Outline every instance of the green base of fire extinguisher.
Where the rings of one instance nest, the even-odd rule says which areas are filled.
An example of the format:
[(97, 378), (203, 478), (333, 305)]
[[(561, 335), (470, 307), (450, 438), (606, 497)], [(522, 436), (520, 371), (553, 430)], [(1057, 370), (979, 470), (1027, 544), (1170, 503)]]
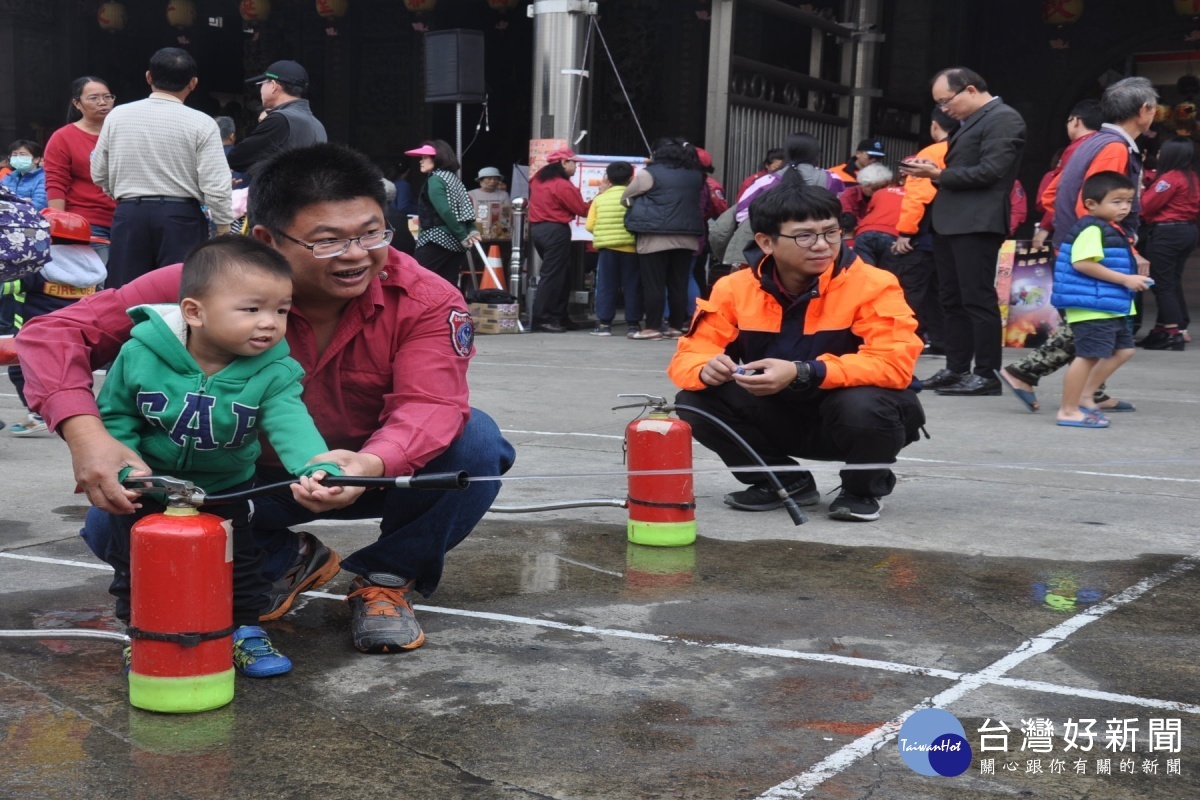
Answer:
[(225, 671), (208, 675), (181, 677), (158, 677), (143, 675), (129, 671), (130, 700), (131, 705), (146, 710), (164, 713), (195, 713), (219, 708), (231, 702), (234, 696), (235, 671), (232, 667)]
[(627, 533), (629, 542), (642, 545), (665, 547), (675, 547), (689, 545), (695, 542), (697, 529), (695, 520), (675, 523), (663, 522), (649, 522), (628, 520)]

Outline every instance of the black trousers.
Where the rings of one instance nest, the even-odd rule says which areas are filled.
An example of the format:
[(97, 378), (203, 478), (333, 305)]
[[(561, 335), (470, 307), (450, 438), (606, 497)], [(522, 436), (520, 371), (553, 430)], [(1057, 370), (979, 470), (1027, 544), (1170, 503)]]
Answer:
[(899, 281), (907, 303), (918, 321), (918, 334), (933, 340), (929, 333), (931, 327), (937, 328), (937, 344), (941, 347), (942, 331), (942, 317), (940, 305), (937, 306), (936, 322), (932, 327), (928, 320), (930, 287), (934, 280), (934, 263), (930, 253), (915, 248), (904, 254), (892, 252), (891, 248), (897, 238), (879, 231), (870, 231), (856, 238), (854, 249), (864, 261), (894, 274)]
[(995, 286), (997, 254), (1004, 239), (1003, 234), (979, 233), (947, 235), (934, 233), (934, 253), (940, 301), (944, 314), (944, 346), (947, 358), (947, 369), (959, 373), (969, 373), (973, 360), (975, 374), (991, 378), (1002, 362), (1003, 328)]
[(460, 286), (460, 275), (468, 267), (465, 251), (451, 251), (434, 243), (427, 243), (415, 249), (413, 256), (418, 263), (422, 266), (438, 275), (457, 288)]
[[(739, 434), (770, 466), (793, 466), (797, 463), (790, 456), (821, 461), (841, 461), (847, 464), (892, 464), (901, 449), (916, 440), (926, 417), (914, 391), (865, 386), (838, 389), (801, 398), (786, 389), (778, 394), (758, 398), (731, 382), (701, 391), (681, 391), (676, 398), (679, 416), (692, 426), (694, 439), (716, 453), (727, 466), (747, 465), (752, 461), (719, 426), (699, 415), (688, 412), (685, 406), (693, 406), (717, 416)], [(840, 474), (844, 490), (861, 496), (880, 497), (892, 493), (896, 478), (889, 468), (874, 469), (843, 469)], [(750, 484), (768, 480), (762, 471), (734, 471), (739, 481)], [(790, 476), (780, 476), (786, 485)]]
[(688, 322), (687, 311), (688, 280), (691, 273), (693, 250), (676, 249), (638, 255), (643, 297), (646, 330), (656, 330), (661, 328), (664, 300), (669, 303), (668, 318), (669, 327), (679, 330), (685, 330)]
[(1157, 324), (1187, 328), (1189, 320), (1182, 287), (1182, 271), (1198, 240), (1198, 230), (1192, 222), (1180, 224), (1159, 224), (1150, 226), (1151, 230), (1147, 232), (1147, 257), (1150, 262), (1150, 276), (1155, 282), (1151, 289), (1154, 294), (1158, 309)]
[(105, 288), (118, 288), (140, 276), (159, 267), (182, 262), (189, 252), (209, 237), (208, 223), (197, 202), (172, 202), (148, 199), (135, 199), (119, 201), (114, 212), (110, 238), (111, 242)]
[(535, 249), (542, 260), (530, 321), (531, 327), (543, 324), (565, 324), (569, 322), (568, 304), (571, 239), (570, 227), (566, 223), (540, 222), (531, 224), (531, 236)]
[[(245, 500), (229, 504), (206, 506), (203, 511), (231, 520), (234, 551), (233, 568), (233, 622), (235, 626), (256, 625), (268, 602), (266, 594), (271, 585), (262, 574), (266, 555), (256, 544), (252, 525), (253, 507), (252, 501)], [(115, 597), (115, 617), (129, 623), (131, 606), (130, 544), (132, 528), (137, 521), (150, 514), (163, 512), (163, 506), (146, 495), (141, 501), (143, 507), (131, 515), (112, 515), (112, 534), (104, 554), (104, 560), (114, 568), (114, 575), (108, 591)], [(233, 492), (250, 488), (255, 484), (251, 481), (231, 487), (223, 491)]]

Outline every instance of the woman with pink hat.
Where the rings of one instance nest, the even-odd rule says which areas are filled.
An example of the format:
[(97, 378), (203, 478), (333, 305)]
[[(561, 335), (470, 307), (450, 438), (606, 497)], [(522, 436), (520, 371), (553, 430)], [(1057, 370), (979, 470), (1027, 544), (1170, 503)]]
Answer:
[(552, 150), (547, 156), (547, 163), (531, 179), (528, 213), (533, 244), (542, 261), (530, 321), (531, 329), (554, 333), (563, 332), (573, 327), (568, 315), (568, 272), (571, 242), (570, 222), (577, 216), (587, 216), (590, 207), (570, 179), (576, 169), (576, 154), (568, 147)]
[(474, 207), (463, 184), (456, 173), (460, 166), (451, 146), (443, 140), (431, 140), (404, 154), (420, 158), (420, 171), (428, 177), (418, 196), (417, 204), (420, 232), (416, 240), (415, 258), (421, 265), (458, 287), (460, 273), (467, 269), (466, 250), (482, 237), (474, 227), (475, 214)]

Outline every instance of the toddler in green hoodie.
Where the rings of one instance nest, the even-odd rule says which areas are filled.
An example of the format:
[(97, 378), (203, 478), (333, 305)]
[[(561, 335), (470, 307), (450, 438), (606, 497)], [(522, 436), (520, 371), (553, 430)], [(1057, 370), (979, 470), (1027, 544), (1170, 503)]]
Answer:
[[(131, 336), (109, 370), (97, 400), (105, 426), (113, 436), (138, 453), (154, 473), (190, 480), (209, 494), (240, 490), (253, 486), (256, 463), (263, 450), (258, 435), (263, 433), (286, 469), (311, 488), (311, 481), (342, 472), (333, 462), (313, 462), (314, 457), (329, 450), (301, 399), (303, 370), (290, 355), (285, 336), (292, 291), (291, 269), (284, 256), (253, 238), (232, 235), (213, 238), (190, 253), (182, 268), (179, 305), (140, 305), (128, 311), (135, 324)], [(267, 603), (268, 582), (261, 573), (262, 552), (255, 548), (249, 500), (203, 509), (232, 521), (234, 551), (233, 584), (234, 664), (248, 677), (266, 677), (291, 671), (291, 661), (277, 651), (257, 621)], [(115, 570), (110, 592), (116, 597), (116, 616), (128, 622), (130, 606), (129, 533), (138, 518), (162, 508), (147, 495), (137, 513), (119, 518), (120, 528), (104, 558)]]

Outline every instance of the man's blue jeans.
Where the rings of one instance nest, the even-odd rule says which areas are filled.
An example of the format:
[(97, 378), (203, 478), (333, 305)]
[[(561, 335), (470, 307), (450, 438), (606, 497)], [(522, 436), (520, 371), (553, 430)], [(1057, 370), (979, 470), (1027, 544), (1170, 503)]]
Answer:
[[(382, 518), (379, 539), (344, 558), (342, 568), (359, 575), (375, 572), (386, 572), (416, 580), (416, 589), (428, 597), (436, 588), (441, 578), (446, 552), (466, 538), (487, 511), (501, 488), (500, 481), (472, 482), (466, 490), (450, 491), (398, 489), (368, 490), (350, 507), (317, 515), (293, 501), (289, 489), (255, 499), (253, 520), (256, 544), (266, 552), (264, 576), (269, 582), (280, 578), (296, 560), (297, 537), (287, 529), (317, 519), (348, 519)], [(515, 459), (514, 449), (502, 436), (495, 422), (486, 413), (472, 408), (471, 417), (459, 438), (444, 452), (419, 471), (423, 473), (466, 470), (472, 477), (497, 477), (508, 471)], [(111, 536), (112, 515), (92, 507), (88, 513), (81, 535), (92, 551), (102, 558)], [(260, 470), (259, 483), (288, 479), (286, 473)]]

